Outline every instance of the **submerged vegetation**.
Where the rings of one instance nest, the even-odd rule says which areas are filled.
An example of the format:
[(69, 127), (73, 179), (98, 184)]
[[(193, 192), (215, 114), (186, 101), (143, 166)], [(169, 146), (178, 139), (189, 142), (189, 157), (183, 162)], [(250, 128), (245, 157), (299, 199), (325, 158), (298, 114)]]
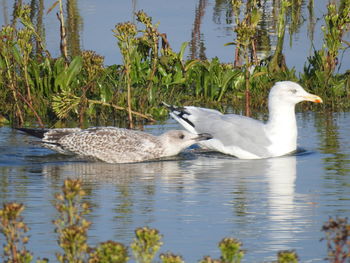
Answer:
[[(147, 227), (142, 227), (135, 230), (135, 237), (130, 246), (133, 257), (129, 254), (129, 248), (123, 244), (111, 240), (92, 246), (88, 244), (88, 231), (91, 224), (85, 217), (90, 211), (90, 204), (83, 200), (86, 194), (80, 180), (66, 179), (62, 187), (62, 192), (55, 195), (55, 205), (58, 215), (55, 221), (58, 244), (61, 249), (56, 255), (57, 261), (63, 263), (108, 263), (112, 262), (119, 263), (128, 262), (131, 258), (140, 263), (148, 263), (155, 262), (155, 258), (162, 245), (162, 235), (155, 229)], [(21, 214), (25, 208), (22, 204), (14, 203), (5, 203), (0, 211), (0, 233), (5, 237), (6, 243), (3, 248), (2, 257), (5, 263), (28, 263), (33, 262), (34, 255), (25, 248), (30, 238), (25, 234), (29, 230)], [(346, 262), (350, 259), (350, 225), (346, 218), (330, 218), (321, 229), (326, 232), (326, 237), (328, 249), (328, 260), (335, 263)], [(244, 258), (245, 252), (242, 244), (239, 240), (232, 238), (223, 238), (218, 245), (221, 255), (219, 259), (214, 259), (209, 256), (205, 256), (198, 262), (203, 263), (239, 263)], [(297, 252), (293, 250), (286, 250), (277, 252), (277, 263), (299, 263)], [(165, 263), (185, 263), (181, 256), (168, 252), (159, 254), (160, 262)], [(49, 259), (36, 259), (37, 263), (49, 262)]]
[[(260, 28), (264, 16), (261, 11), (261, 1), (227, 1), (229, 10), (235, 21), (233, 31), (236, 39), (226, 45), (234, 45), (236, 56), (232, 64), (223, 64), (216, 58), (210, 59), (184, 59), (187, 43), (184, 43), (179, 51), (173, 51), (165, 33), (159, 32), (158, 27), (143, 10), (136, 13), (137, 24), (129, 22), (117, 24), (113, 31), (123, 59), (123, 65), (104, 66), (104, 58), (93, 51), (79, 50), (79, 37), (74, 34), (79, 19), (75, 14), (76, 5), (67, 3), (67, 14), (71, 19), (65, 21), (62, 0), (55, 2), (48, 12), (58, 9), (58, 16), (60, 22), (61, 56), (54, 59), (46, 48), (42, 27), (39, 23), (43, 13), (39, 12), (35, 26), (32, 8), (18, 1), (14, 8), (12, 23), (2, 27), (0, 34), (0, 114), (2, 121), (6, 121), (13, 125), (22, 125), (35, 119), (39, 126), (59, 126), (61, 121), (77, 121), (81, 127), (87, 122), (102, 122), (113, 118), (117, 120), (127, 120), (131, 128), (135, 121), (152, 121), (167, 117), (167, 111), (159, 105), (162, 101), (180, 104), (210, 105), (223, 110), (234, 105), (237, 110), (245, 109), (246, 115), (250, 115), (251, 108), (265, 105), (265, 93), (277, 80), (289, 80), (298, 81), (307, 89), (325, 98), (325, 107), (332, 109), (349, 109), (350, 74), (349, 70), (342, 74), (337, 73), (336, 69), (341, 60), (341, 56), (350, 43), (344, 40), (344, 35), (350, 30), (350, 0), (341, 0), (338, 5), (330, 1), (327, 7), (328, 13), (324, 16), (323, 37), (323, 47), (306, 60), (304, 69), (298, 76), (294, 69), (286, 66), (283, 50), (286, 28), (293, 35), (300, 25), (302, 1), (283, 0), (274, 6), (276, 17), (276, 49), (272, 51), (269, 57), (259, 59), (257, 53), (263, 38)], [(308, 7), (311, 17), (314, 4), (314, 0), (309, 0)]]

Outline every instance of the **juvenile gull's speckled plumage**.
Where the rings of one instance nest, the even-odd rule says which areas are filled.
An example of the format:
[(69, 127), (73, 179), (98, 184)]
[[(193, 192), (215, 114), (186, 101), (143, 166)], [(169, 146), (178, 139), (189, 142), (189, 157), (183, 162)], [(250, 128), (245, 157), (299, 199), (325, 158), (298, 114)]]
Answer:
[(212, 137), (208, 134), (195, 134), (181, 130), (177, 130), (169, 131), (159, 136), (154, 136), (144, 132), (139, 131), (113, 127), (97, 127), (93, 128), (84, 129), (74, 128), (52, 129), (43, 130), (20, 128), (18, 129), (32, 135), (41, 138), (44, 146), (63, 154), (74, 154), (85, 157), (90, 157), (110, 163), (124, 163), (137, 162), (155, 159), (163, 157), (177, 155), (180, 151), (201, 140), (206, 140)]

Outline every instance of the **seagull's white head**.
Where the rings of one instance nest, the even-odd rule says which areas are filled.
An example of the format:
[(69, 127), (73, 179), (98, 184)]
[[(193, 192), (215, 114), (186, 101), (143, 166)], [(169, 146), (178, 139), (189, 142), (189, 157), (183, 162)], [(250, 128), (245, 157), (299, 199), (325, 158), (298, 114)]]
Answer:
[(288, 103), (294, 105), (302, 101), (309, 101), (317, 103), (323, 103), (322, 99), (318, 96), (307, 92), (298, 84), (294, 82), (290, 81), (280, 81), (282, 82), (277, 82), (272, 88), (269, 95), (269, 102), (274, 103), (279, 102)]
[(184, 130), (172, 130), (165, 133), (160, 136), (160, 141), (161, 139), (164, 149), (164, 154), (168, 156), (176, 155), (181, 151), (190, 146), (200, 141), (212, 139), (212, 135), (205, 133), (199, 134), (195, 134), (188, 132)]

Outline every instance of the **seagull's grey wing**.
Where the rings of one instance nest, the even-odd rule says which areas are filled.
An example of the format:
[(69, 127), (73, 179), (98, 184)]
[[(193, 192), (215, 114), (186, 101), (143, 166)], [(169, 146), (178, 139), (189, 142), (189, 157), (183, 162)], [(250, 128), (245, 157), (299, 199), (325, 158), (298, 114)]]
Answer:
[(95, 158), (112, 163), (119, 163), (140, 161), (148, 159), (157, 158), (163, 149), (159, 145), (159, 141), (153, 136), (149, 134), (137, 131), (111, 127), (104, 127), (102, 128), (91, 128), (75, 133), (70, 134), (59, 140), (59, 144), (65, 149), (76, 154)]
[(246, 117), (233, 114), (227, 114), (225, 115), (215, 110), (211, 110), (197, 107), (185, 107), (185, 113), (182, 114), (181, 119), (177, 114), (176, 118), (186, 129), (193, 130), (197, 133), (208, 133), (212, 135), (214, 139), (207, 142), (200, 142), (204, 145), (211, 145), (215, 144), (213, 140), (218, 140), (225, 148), (238, 147), (243, 150), (262, 157), (268, 157), (269, 153), (268, 153), (267, 147), (272, 144), (266, 133), (265, 124), (259, 121)]
[(167, 105), (170, 111), (170, 115), (177, 121), (186, 129), (190, 132), (195, 134), (201, 133), (197, 130), (197, 126), (199, 122), (200, 123), (204, 121), (208, 121), (207, 116), (212, 116), (216, 117), (224, 115), (223, 114), (216, 110), (210, 109), (191, 106), (181, 107)]
[[(249, 118), (242, 116), (230, 114), (231, 115), (223, 115), (219, 118), (209, 122), (210, 127), (206, 127), (211, 130), (211, 133), (215, 139), (216, 138), (226, 147), (238, 147), (243, 150), (251, 153), (256, 155), (260, 157), (268, 157), (269, 155), (268, 146), (270, 146), (271, 142), (266, 133), (266, 128), (265, 124), (259, 121)], [(204, 128), (207, 124), (204, 124)]]

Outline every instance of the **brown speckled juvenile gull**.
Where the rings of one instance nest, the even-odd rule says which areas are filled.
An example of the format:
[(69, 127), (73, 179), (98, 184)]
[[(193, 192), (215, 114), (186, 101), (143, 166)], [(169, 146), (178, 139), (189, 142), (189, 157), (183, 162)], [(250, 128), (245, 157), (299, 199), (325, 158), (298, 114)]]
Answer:
[(75, 154), (84, 157), (88, 157), (101, 160), (110, 163), (125, 163), (138, 162), (176, 155), (184, 149), (199, 141), (211, 139), (211, 135), (207, 134), (195, 134), (182, 130), (175, 130), (169, 131), (159, 136), (154, 136), (144, 132), (139, 131), (113, 127), (97, 127), (88, 129), (72, 128), (42, 129), (35, 129), (19, 128), (17, 129), (42, 139), (43, 145), (47, 148), (51, 149), (63, 154)]

